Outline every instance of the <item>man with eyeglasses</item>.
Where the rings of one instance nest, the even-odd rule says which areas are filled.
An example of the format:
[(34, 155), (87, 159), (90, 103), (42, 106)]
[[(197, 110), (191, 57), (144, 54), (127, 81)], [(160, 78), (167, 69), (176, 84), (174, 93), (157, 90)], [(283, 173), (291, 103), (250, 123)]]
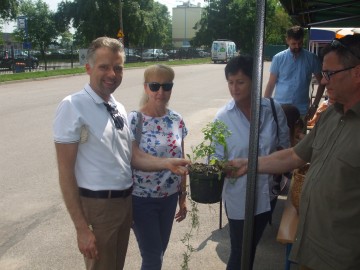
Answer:
[[(281, 104), (290, 104), (296, 106), (299, 110), (302, 118), (308, 118), (310, 119), (315, 112), (324, 92), (324, 86), (320, 84), (322, 78), (321, 73), (321, 64), (319, 58), (314, 54), (303, 48), (304, 30), (301, 26), (294, 26), (287, 30), (286, 42), (289, 47), (285, 50), (280, 52), (273, 57), (270, 69), (270, 76), (265, 90), (264, 97), (272, 97), (275, 88), (274, 99)], [(311, 108), (309, 110), (309, 88), (313, 73), (319, 84), (315, 98)]]
[(122, 82), (125, 55), (123, 46), (118, 40), (106, 37), (101, 37), (96, 39), (91, 43), (87, 53), (86, 71), (90, 78), (90, 82), (81, 91), (67, 97), (59, 104), (56, 114), (53, 127), (58, 164), (60, 186), (66, 206), (74, 224), (77, 235), (78, 248), (83, 255), (87, 269), (97, 270), (102, 269), (123, 269), (132, 221), (132, 167), (145, 171), (171, 170), (175, 174), (183, 175), (187, 173), (186, 167), (188, 160), (172, 158), (157, 158), (140, 151), (131, 132), (127, 122), (127, 115), (122, 104), (116, 101), (112, 94)]
[[(258, 158), (258, 173), (279, 173), (292, 170), (310, 162), (310, 166), (303, 185), (300, 203), (298, 228), (290, 259), (299, 263), (302, 270), (360, 270), (360, 250), (359, 246), (360, 232), (360, 113), (360, 35), (354, 35), (336, 39), (323, 49), (323, 78), (321, 83), (325, 85), (329, 96), (335, 100), (335, 104), (331, 105), (322, 115), (311, 132), (302, 139), (295, 147), (277, 152), (271, 155)], [(247, 172), (247, 159), (238, 159), (230, 162), (230, 164), (239, 168), (235, 175), (241, 175)]]

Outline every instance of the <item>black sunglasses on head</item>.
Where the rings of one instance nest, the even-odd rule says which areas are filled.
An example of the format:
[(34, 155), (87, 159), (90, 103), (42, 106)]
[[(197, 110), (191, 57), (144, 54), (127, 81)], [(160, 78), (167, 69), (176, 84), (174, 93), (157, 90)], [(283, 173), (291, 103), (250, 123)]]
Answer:
[(359, 59), (360, 59), (360, 57), (355, 54), (348, 46), (342, 43), (339, 39), (336, 38), (332, 40), (330, 44), (332, 48), (338, 48), (340, 47), (345, 49), (351, 53), (352, 54)]
[(147, 83), (149, 87), (149, 88), (152, 92), (156, 92), (159, 91), (160, 87), (162, 87), (164, 91), (171, 91), (174, 84), (172, 83), (165, 83), (161, 84), (156, 82), (149, 82), (151, 83)]

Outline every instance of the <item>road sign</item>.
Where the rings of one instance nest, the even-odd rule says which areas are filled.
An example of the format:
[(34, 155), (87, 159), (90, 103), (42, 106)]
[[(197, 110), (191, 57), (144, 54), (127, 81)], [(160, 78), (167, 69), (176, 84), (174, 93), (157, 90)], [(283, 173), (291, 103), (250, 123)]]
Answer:
[(31, 42), (24, 42), (23, 45), (23, 49), (31, 49), (32, 47)]
[(118, 39), (119, 38), (123, 38), (124, 36), (124, 34), (122, 30), (120, 29), (117, 34)]
[(17, 17), (17, 27), (20, 29), (26, 29), (26, 19), (28, 19), (24, 16), (21, 16)]
[(87, 49), (80, 49), (79, 52), (79, 62), (81, 66), (85, 65), (86, 63), (86, 59)]

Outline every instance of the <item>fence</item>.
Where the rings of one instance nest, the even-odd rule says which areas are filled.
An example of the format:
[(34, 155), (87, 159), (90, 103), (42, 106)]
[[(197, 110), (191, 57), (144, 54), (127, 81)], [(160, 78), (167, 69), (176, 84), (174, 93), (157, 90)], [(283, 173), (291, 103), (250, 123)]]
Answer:
[[(0, 74), (9, 73), (40, 71), (80, 67), (79, 54), (79, 50), (72, 49), (59, 49), (46, 51), (43, 55), (39, 51), (33, 50), (22, 50), (12, 48), (0, 52)], [(188, 59), (195, 58), (210, 57), (210, 53), (209, 50), (189, 47), (181, 48), (169, 48), (165, 49), (161, 48), (125, 48), (126, 62), (127, 63), (150, 61), (166, 61), (178, 59)], [(25, 68), (20, 70), (17, 64), (21, 64)]]

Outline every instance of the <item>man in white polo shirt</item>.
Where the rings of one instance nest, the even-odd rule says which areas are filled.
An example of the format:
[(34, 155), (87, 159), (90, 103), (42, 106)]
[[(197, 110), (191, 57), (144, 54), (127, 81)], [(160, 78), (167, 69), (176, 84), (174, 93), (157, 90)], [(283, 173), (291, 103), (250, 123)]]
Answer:
[(136, 144), (128, 126), (125, 108), (111, 96), (122, 81), (125, 56), (122, 44), (116, 39), (102, 37), (93, 41), (88, 49), (86, 69), (91, 81), (80, 91), (67, 97), (59, 104), (54, 121), (54, 138), (57, 155), (60, 185), (65, 203), (76, 229), (77, 234), (78, 248), (85, 258), (86, 269), (123, 269), (127, 249), (132, 218), (132, 207), (131, 203), (132, 179), (131, 166), (141, 170), (153, 171), (167, 169), (178, 174), (185, 174), (188, 161), (181, 159), (170, 158), (166, 159), (157, 158), (140, 151)]

